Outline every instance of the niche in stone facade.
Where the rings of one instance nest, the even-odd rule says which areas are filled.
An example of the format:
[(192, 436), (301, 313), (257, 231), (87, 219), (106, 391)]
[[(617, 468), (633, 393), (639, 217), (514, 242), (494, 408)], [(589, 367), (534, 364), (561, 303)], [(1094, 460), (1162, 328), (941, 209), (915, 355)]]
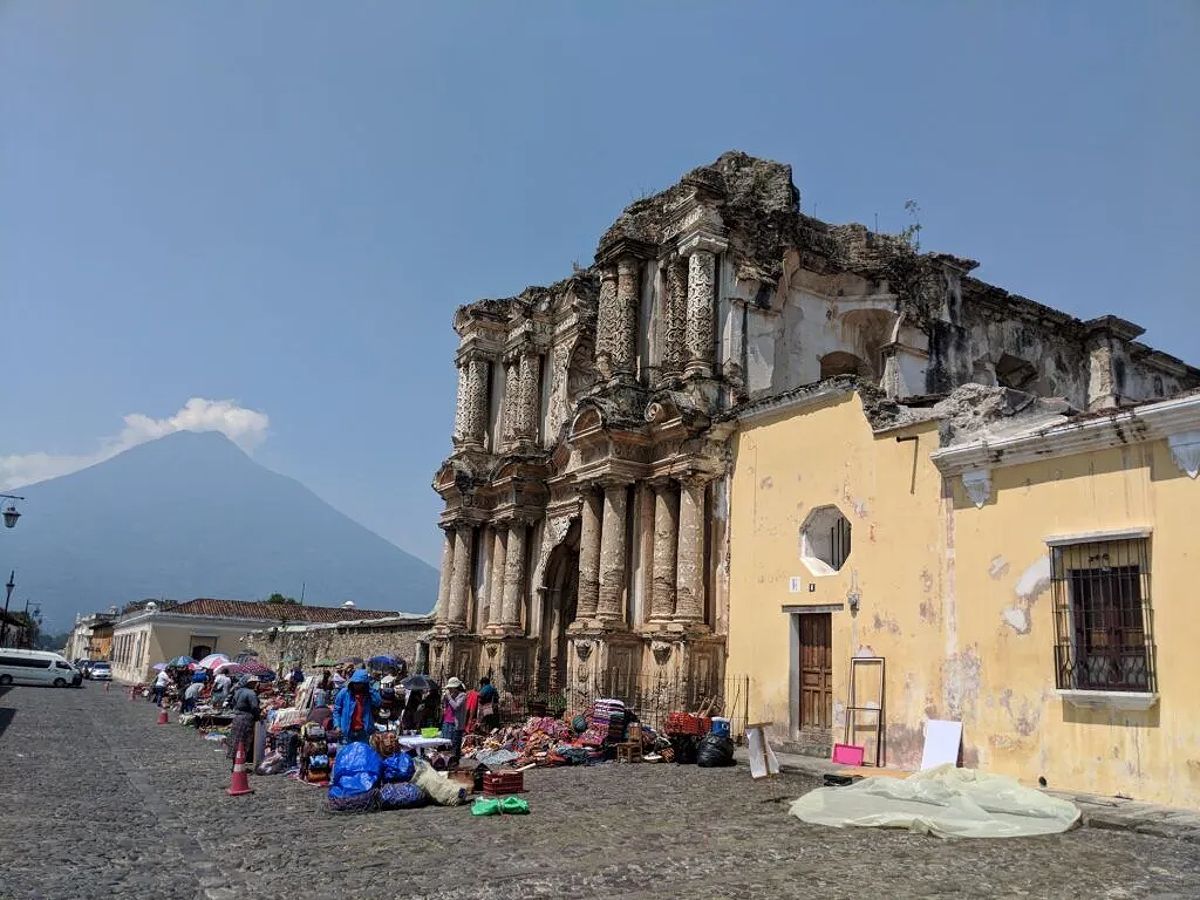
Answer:
[(813, 575), (821, 576), (835, 573), (843, 567), (851, 551), (851, 523), (834, 504), (814, 508), (806, 518), (801, 528), (801, 560)]

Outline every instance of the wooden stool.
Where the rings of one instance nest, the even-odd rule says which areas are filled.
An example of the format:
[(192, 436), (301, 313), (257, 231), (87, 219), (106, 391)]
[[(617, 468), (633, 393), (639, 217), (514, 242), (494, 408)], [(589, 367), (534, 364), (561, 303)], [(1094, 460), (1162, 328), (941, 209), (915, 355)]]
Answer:
[(642, 754), (642, 746), (640, 740), (621, 743), (615, 745), (617, 756), (615, 761), (631, 763), (643, 761)]

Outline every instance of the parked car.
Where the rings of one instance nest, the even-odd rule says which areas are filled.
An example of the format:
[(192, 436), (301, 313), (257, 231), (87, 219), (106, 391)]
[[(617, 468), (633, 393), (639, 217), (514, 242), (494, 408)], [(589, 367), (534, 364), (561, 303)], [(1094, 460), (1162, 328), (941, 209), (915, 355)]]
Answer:
[(111, 668), (109, 663), (105, 661), (90, 661), (87, 671), (86, 677), (91, 680), (100, 680), (111, 681), (112, 677)]
[(83, 679), (82, 673), (57, 652), (8, 648), (0, 648), (0, 685), (20, 684), (43, 685), (51, 685), (55, 687), (80, 686)]

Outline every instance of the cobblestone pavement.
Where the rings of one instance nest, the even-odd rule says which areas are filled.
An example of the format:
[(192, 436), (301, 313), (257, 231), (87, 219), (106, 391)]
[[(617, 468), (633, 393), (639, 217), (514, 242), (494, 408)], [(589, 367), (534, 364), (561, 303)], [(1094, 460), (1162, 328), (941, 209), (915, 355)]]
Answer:
[(806, 825), (786, 815), (788, 801), (816, 784), (798, 775), (753, 783), (744, 768), (713, 770), (663, 765), (603, 766), (526, 773), (531, 816), (475, 819), (466, 808), (384, 812), (361, 816), (331, 815), (322, 809), (322, 792), (279, 777), (253, 777), (254, 796), (228, 798), (228, 767), (215, 745), (174, 724), (158, 728), (152, 705), (88, 684), (83, 690), (0, 689), (0, 898), (262, 898), (689, 897), (1090, 897), (1200, 897), (1200, 847), (1186, 842), (1121, 832), (1084, 829), (1046, 838), (951, 842), (894, 831), (828, 829)]

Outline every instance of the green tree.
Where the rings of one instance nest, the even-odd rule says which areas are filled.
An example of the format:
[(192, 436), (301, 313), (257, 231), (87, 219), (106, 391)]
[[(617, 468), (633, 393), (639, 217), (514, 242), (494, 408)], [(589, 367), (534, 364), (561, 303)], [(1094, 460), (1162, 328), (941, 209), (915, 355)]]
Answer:
[(275, 603), (297, 605), (301, 605), (299, 601), (293, 597), (289, 597), (277, 592), (270, 594), (267, 600), (268, 603)]

